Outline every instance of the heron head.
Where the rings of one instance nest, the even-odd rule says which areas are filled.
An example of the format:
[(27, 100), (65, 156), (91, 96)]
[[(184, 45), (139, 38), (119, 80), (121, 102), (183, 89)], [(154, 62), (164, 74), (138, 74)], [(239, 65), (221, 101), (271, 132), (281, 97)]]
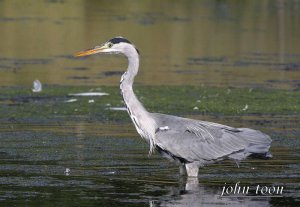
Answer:
[(79, 52), (74, 55), (77, 57), (79, 57), (91, 55), (98, 53), (116, 53), (114, 54), (122, 53), (126, 55), (129, 51), (129, 54), (133, 47), (138, 54), (139, 54), (139, 52), (131, 42), (126, 39), (122, 37), (115, 37), (99, 46), (82, 51)]

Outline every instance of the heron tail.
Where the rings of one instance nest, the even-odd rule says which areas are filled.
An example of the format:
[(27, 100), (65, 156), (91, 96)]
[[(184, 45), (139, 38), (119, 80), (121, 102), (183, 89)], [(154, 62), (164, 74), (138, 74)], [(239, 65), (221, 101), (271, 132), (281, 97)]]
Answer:
[(269, 135), (265, 134), (260, 131), (247, 128), (239, 128), (238, 136), (242, 139), (247, 143), (247, 147), (242, 151), (229, 155), (229, 158), (236, 160), (240, 160), (244, 159), (249, 156), (257, 158), (262, 158), (264, 159), (273, 157), (269, 150), (272, 141)]

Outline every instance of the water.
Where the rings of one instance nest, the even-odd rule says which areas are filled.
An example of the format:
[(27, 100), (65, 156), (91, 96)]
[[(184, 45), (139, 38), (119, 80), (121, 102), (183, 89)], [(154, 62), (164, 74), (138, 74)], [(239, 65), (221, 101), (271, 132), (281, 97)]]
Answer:
[[(1, 127), (1, 154), (0, 181), (1, 185), (0, 200), (5, 205), (15, 204), (19, 205), (72, 205), (76, 203), (83, 205), (120, 205), (128, 206), (168, 205), (187, 206), (187, 202), (195, 205), (204, 204), (213, 206), (217, 204), (222, 205), (245, 206), (243, 205), (267, 206), (284, 202), (289, 205), (294, 205), (298, 199), (299, 185), (299, 141), (297, 135), (292, 132), (282, 140), (280, 123), (285, 122), (284, 130), (288, 131), (297, 127), (295, 123), (287, 123), (291, 118), (287, 117), (263, 117), (265, 126), (259, 128), (271, 134), (274, 141), (272, 151), (274, 158), (270, 160), (262, 160), (250, 159), (242, 162), (240, 168), (230, 161), (218, 163), (200, 170), (199, 185), (187, 184), (178, 174), (178, 169), (175, 165), (155, 154), (148, 159), (147, 155), (148, 147), (136, 134), (132, 126), (128, 124), (117, 124), (68, 122), (63, 124), (14, 124), (10, 123)], [(236, 181), (253, 188), (259, 184), (269, 186), (273, 185), (284, 186), (284, 198), (220, 198), (222, 187), (225, 183), (233, 185)], [(237, 118), (229, 124), (236, 125), (241, 121), (246, 125), (252, 127), (259, 127), (253, 123), (261, 121), (253, 117), (247, 117), (242, 119)], [(214, 120), (213, 116), (205, 119)], [(299, 118), (295, 120), (299, 123)]]
[[(175, 91), (172, 87), (184, 85), (227, 88), (231, 87), (244, 88), (248, 91), (259, 89), (265, 90), (268, 98), (268, 90), (285, 90), (290, 93), (298, 93), (300, 84), (300, 56), (299, 1), (245, 1), (241, 2), (225, 1), (165, 1), (161, 2), (145, 1), (65, 1), (61, 0), (17, 1), (1, 0), (0, 5), (0, 76), (1, 87), (0, 103), (1, 107), (0, 126), (0, 206), (39, 206), (43, 205), (114, 206), (222, 206), (299, 206), (300, 115), (290, 110), (292, 106), (300, 103), (287, 99), (287, 112), (269, 113), (262, 111), (252, 113), (253, 103), (247, 103), (250, 109), (229, 115), (221, 113), (203, 113), (200, 102), (200, 110), (178, 111), (171, 102), (162, 108), (153, 103), (148, 107), (159, 108), (160, 112), (171, 112), (183, 116), (222, 123), (238, 127), (244, 126), (261, 130), (270, 135), (273, 140), (272, 149), (273, 159), (267, 160), (249, 159), (241, 163), (240, 168), (230, 161), (217, 163), (200, 170), (199, 181), (187, 180), (179, 176), (179, 170), (175, 165), (155, 154), (148, 158), (149, 146), (138, 136), (124, 111), (103, 112), (105, 108), (122, 106), (117, 90), (113, 89), (105, 99), (93, 97), (84, 99), (80, 97), (73, 103), (64, 102), (70, 99), (69, 93), (92, 92), (106, 92), (96, 88), (103, 86), (117, 86), (121, 75), (127, 63), (125, 58), (110, 56), (97, 56), (75, 59), (73, 53), (99, 44), (115, 36), (121, 35), (132, 41), (141, 52), (141, 70), (136, 80), (137, 89), (144, 90), (142, 100), (156, 94), (147, 94), (147, 87), (152, 87), (151, 91), (157, 91), (156, 96), (164, 95), (163, 101), (171, 100), (166, 90)], [(243, 186), (284, 186), (283, 197), (220, 197), (224, 184), (233, 185), (238, 182)], [(41, 95), (31, 94), (32, 83), (37, 78), (44, 86)], [(83, 85), (91, 87), (94, 91), (71, 89)], [(187, 95), (182, 91), (178, 91), (178, 98)], [(200, 99), (191, 92), (191, 100)], [(262, 106), (265, 102), (263, 97), (258, 97)]]
[(84, 1), (79, 0), (69, 1), (49, 1), (43, 0), (22, 2), (14, 1), (0, 1), (0, 25), (1, 29), (0, 68), (1, 84), (6, 85), (31, 85), (32, 81), (36, 78), (49, 84), (63, 84), (116, 85), (119, 81), (119, 75), (126, 66), (126, 58), (107, 56), (95, 56), (84, 59), (73, 59), (72, 54), (78, 51), (98, 45), (113, 37), (121, 35), (132, 41), (141, 52), (141, 63), (142, 69), (137, 79), (137, 84), (156, 85), (180, 85), (188, 83), (195, 85), (260, 87), (294, 89), (299, 87), (299, 47), (300, 43), (298, 22), (300, 18), (299, 9), (299, 1), (248, 1), (241, 3), (226, 1), (191, 1), (187, 2), (177, 1), (165, 1), (161, 3), (155, 3), (151, 1)]

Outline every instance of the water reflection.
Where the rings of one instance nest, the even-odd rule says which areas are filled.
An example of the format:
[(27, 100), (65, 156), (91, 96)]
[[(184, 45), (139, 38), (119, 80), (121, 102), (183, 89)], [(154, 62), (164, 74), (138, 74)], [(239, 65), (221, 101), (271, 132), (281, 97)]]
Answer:
[[(39, 203), (59, 203), (108, 206), (115, 205), (124, 206), (138, 204), (142, 206), (197, 206), (201, 205), (210, 206), (220, 205), (241, 206), (269, 206), (282, 203), (296, 206), (299, 197), (297, 193), (297, 183), (299, 167), (299, 141), (296, 134), (289, 132), (299, 121), (299, 117), (291, 120), (287, 117), (283, 118), (264, 117), (263, 131), (271, 130), (273, 139), (272, 152), (274, 157), (269, 160), (248, 159), (242, 162), (238, 169), (232, 161), (224, 161), (200, 169), (200, 175), (199, 180), (186, 180), (180, 177), (176, 166), (155, 153), (151, 158), (147, 157), (149, 146), (137, 136), (133, 126), (128, 124), (114, 124), (79, 122), (74, 121), (57, 124), (34, 124), (11, 123), (1, 125), (0, 166), (0, 200), (9, 206), (25, 199), (34, 206), (40, 206)], [(259, 184), (284, 186), (283, 198), (252, 198), (220, 197), (224, 183), (235, 183), (239, 181), (246, 185), (254, 186)], [(256, 128), (263, 118), (249, 117), (239, 118), (225, 117), (232, 126), (242, 121), (246, 125)], [(208, 120), (214, 120), (214, 117), (204, 117)], [(284, 128), (280, 128), (282, 122), (286, 123)], [(288, 133), (281, 133), (284, 129)]]
[(7, 1), (0, 1), (0, 26), (2, 30), (0, 42), (0, 78), (3, 85), (30, 85), (32, 80), (36, 78), (46, 84), (62, 84), (118, 85), (120, 76), (106, 76), (114, 71), (123, 71), (126, 67), (126, 60), (122, 58), (108, 57), (103, 56), (86, 59), (74, 60), (71, 55), (80, 49), (96, 45), (118, 35), (124, 36), (136, 44), (142, 53), (141, 72), (137, 80), (138, 84), (166, 85), (179, 85), (188, 83), (193, 85), (236, 86), (294, 89), (299, 87), (299, 37), (299, 28), (297, 23), (300, 18), (298, 10), (300, 6), (298, 1), (274, 1), (270, 0), (262, 1), (246, 1), (242, 3), (235, 3), (231, 1), (165, 1), (157, 3), (150, 0), (142, 1), (132, 1), (124, 0), (116, 2), (107, 0), (97, 1), (86, 1), (80, 0), (59, 2), (55, 1), (28, 1), (27, 5), (17, 0)]
[(172, 187), (167, 195), (163, 196), (159, 199), (150, 201), (150, 207), (163, 206), (176, 206), (180, 207), (193, 206), (231, 206), (235, 207), (246, 206), (255, 206), (259, 207), (270, 206), (270, 198), (248, 197), (221, 197), (220, 189), (216, 186), (211, 186), (204, 184), (199, 183), (198, 178), (192, 179), (191, 178), (187, 180), (183, 180), (178, 188)]

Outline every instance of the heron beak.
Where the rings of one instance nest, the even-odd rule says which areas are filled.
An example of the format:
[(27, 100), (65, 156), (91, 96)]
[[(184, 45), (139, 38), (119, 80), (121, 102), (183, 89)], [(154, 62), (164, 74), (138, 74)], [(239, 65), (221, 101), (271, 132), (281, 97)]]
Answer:
[(94, 48), (85, 50), (83, 51), (78, 52), (73, 55), (76, 57), (81, 57), (91, 55), (102, 52), (104, 52), (105, 49), (109, 49), (108, 48), (105, 44), (104, 46)]

